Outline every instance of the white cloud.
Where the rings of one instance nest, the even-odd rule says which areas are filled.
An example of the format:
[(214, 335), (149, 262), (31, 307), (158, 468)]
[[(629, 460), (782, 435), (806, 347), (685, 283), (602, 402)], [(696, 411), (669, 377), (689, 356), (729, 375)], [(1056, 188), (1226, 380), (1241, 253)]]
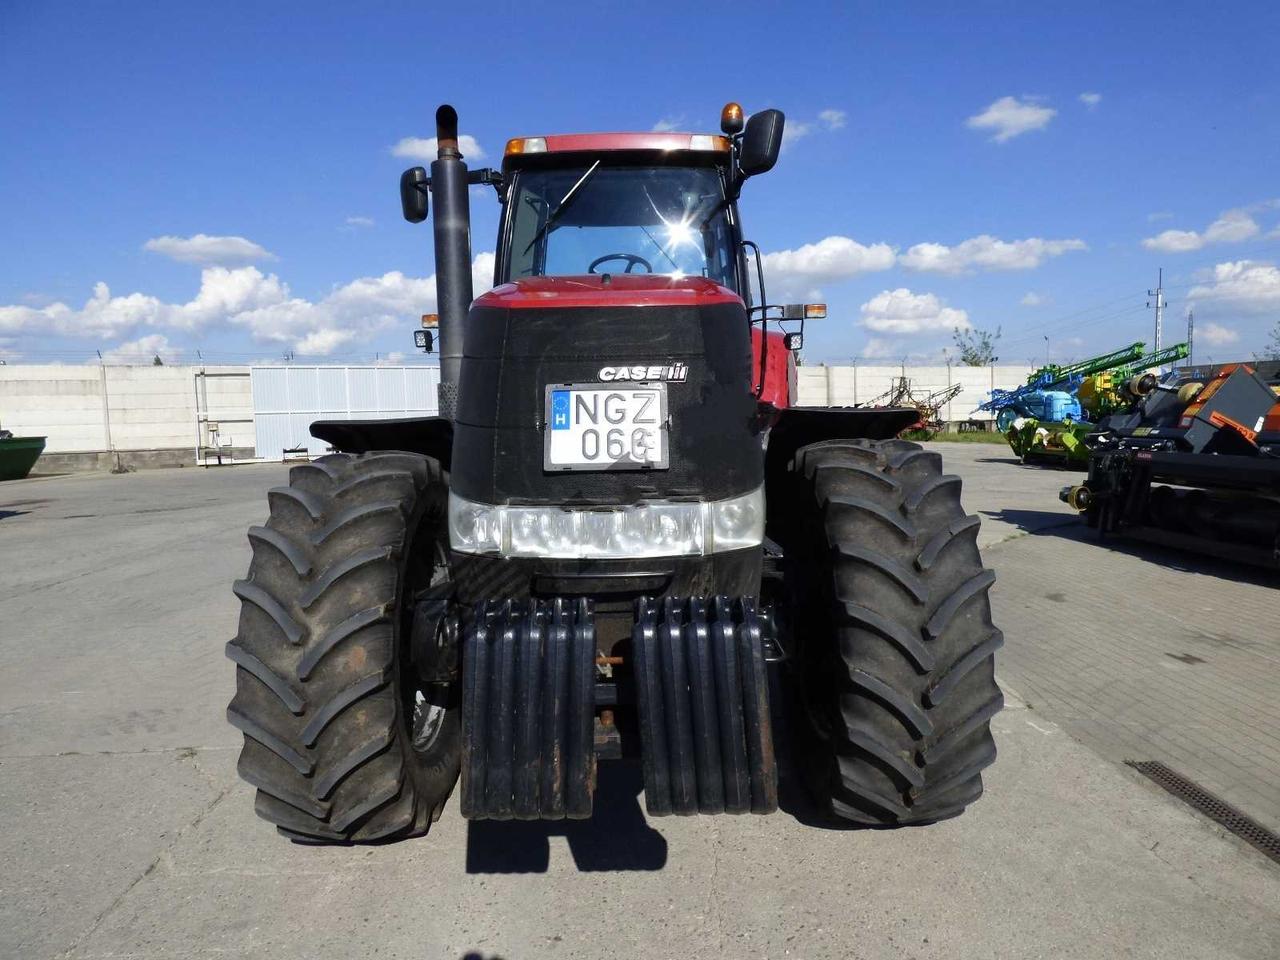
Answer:
[(980, 113), (968, 118), (965, 124), (972, 129), (993, 131), (993, 141), (1002, 143), (1027, 132), (1044, 129), (1056, 114), (1056, 110), (1038, 104), (1029, 98), (1020, 99), (1007, 95), (995, 101)]
[(947, 307), (935, 294), (927, 293), (917, 294), (904, 287), (893, 290), (885, 290), (861, 306), (861, 325), (878, 333), (911, 334), (926, 332), (949, 332), (955, 329), (969, 329), (971, 325), (966, 310)]
[(1234, 209), (1225, 212), (1202, 232), (1171, 229), (1141, 241), (1144, 248), (1160, 252), (1175, 253), (1195, 251), (1211, 244), (1242, 242), (1258, 235), (1260, 228), (1251, 215), (1244, 209)]
[(1021, 305), (1031, 307), (1040, 306), (1045, 302), (1045, 298), (1034, 292), (1028, 292), (1019, 301)]
[(860, 351), (861, 356), (868, 359), (874, 359), (900, 355), (899, 342), (871, 336)]
[(882, 242), (867, 246), (844, 236), (829, 236), (818, 242), (804, 245), (796, 249), (772, 252), (764, 255), (763, 262), (767, 284), (772, 291), (787, 296), (811, 296), (824, 284), (842, 281), (862, 273), (890, 269), (894, 264), (895, 254), (892, 248)]
[(474, 257), (472, 267), (473, 297), (478, 297), (493, 287), (493, 283), (496, 257), (494, 252), (481, 252)]
[[(397, 142), (391, 149), (392, 156), (416, 160), (428, 163), (438, 158), (438, 143), (435, 137), (426, 138), (406, 137)], [(458, 138), (459, 150), (465, 158), (473, 160), (482, 159), (487, 155), (472, 135), (460, 134)]]
[(828, 130), (835, 130), (845, 127), (847, 122), (847, 115), (846, 111), (837, 109), (825, 109), (818, 114), (819, 120), (825, 125)]
[(371, 228), (376, 224), (373, 218), (365, 216), (349, 216), (345, 218), (345, 224), (350, 227), (357, 228)]
[(1274, 264), (1256, 261), (1243, 260), (1216, 264), (1208, 281), (1191, 289), (1188, 294), (1188, 300), (1222, 303), (1243, 311), (1252, 312), (1274, 311), (1280, 308), (1280, 269)]
[(1171, 211), (1158, 211), (1147, 214), (1146, 218), (1148, 222), (1157, 222), (1172, 219), (1174, 215)]
[[(394, 271), (375, 277), (357, 278), (315, 301), (292, 296), (288, 286), (274, 274), (265, 275), (253, 266), (240, 268), (208, 267), (202, 270), (200, 288), (190, 301), (174, 304), (140, 293), (114, 297), (105, 283), (97, 283), (89, 300), (78, 310), (60, 302), (37, 308), (22, 305), (0, 306), (0, 333), (50, 334), (115, 340), (140, 329), (199, 331), (215, 328), (245, 330), (256, 342), (289, 345), (299, 354), (324, 356), (343, 346), (367, 341), (376, 332), (397, 326), (415, 327), (421, 314), (436, 309), (435, 277), (415, 278)], [(473, 279), (477, 295), (492, 286), (493, 253), (480, 253), (473, 262)]]
[(1091, 110), (1097, 106), (1102, 101), (1102, 95), (1095, 92), (1083, 92), (1078, 96), (1079, 101), (1087, 106)]
[(784, 150), (792, 146), (798, 141), (813, 134), (833, 131), (845, 127), (847, 122), (847, 113), (842, 110), (829, 108), (820, 111), (816, 121), (810, 121), (788, 118), (784, 126), (782, 146)]
[(1213, 322), (1202, 324), (1196, 331), (1196, 336), (1211, 346), (1222, 346), (1238, 342), (1240, 338), (1239, 333), (1233, 329)]
[(782, 149), (786, 149), (803, 138), (811, 134), (815, 129), (815, 125), (810, 122), (795, 120), (787, 120), (784, 125), (783, 132)]
[(673, 132), (679, 130), (681, 126), (685, 124), (685, 119), (683, 115), (671, 116), (660, 118), (651, 128), (652, 132)]
[(912, 246), (900, 258), (901, 265), (916, 271), (960, 274), (974, 269), (997, 270), (1019, 270), (1036, 268), (1046, 260), (1072, 251), (1087, 250), (1086, 244), (1078, 239), (1048, 240), (1036, 237), (1007, 242), (988, 235), (979, 235), (952, 247), (936, 243), (923, 243)]
[(157, 253), (180, 262), (204, 265), (238, 266), (261, 261), (278, 259), (274, 255), (258, 244), (239, 236), (212, 236), (201, 233), (190, 237), (162, 236), (148, 240), (143, 246), (144, 250)]
[(107, 363), (126, 364), (151, 364), (157, 355), (162, 361), (170, 363), (178, 359), (180, 351), (170, 345), (168, 338), (161, 334), (151, 334), (123, 344), (102, 352), (102, 360)]

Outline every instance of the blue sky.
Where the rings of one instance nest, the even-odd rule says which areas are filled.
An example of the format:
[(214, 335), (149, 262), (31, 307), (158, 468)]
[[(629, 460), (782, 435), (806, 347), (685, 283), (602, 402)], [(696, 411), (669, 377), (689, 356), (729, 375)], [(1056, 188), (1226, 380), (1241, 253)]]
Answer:
[[(749, 235), (767, 252), (771, 293), (826, 298), (831, 316), (809, 328), (807, 362), (939, 357), (955, 325), (1003, 329), (1002, 359), (1083, 356), (1151, 335), (1147, 290), (1165, 268), (1167, 341), (1183, 328), (1188, 305), (1196, 309), (1198, 359), (1246, 357), (1263, 348), (1280, 312), (1280, 69), (1275, 50), (1280, 14), (1274, 3), (976, 4), (962, 14), (951, 4), (731, 4), (453, 5), (454, 14), (430, 4), (70, 4), (10, 1), (0, 6), (0, 357), (27, 362), (147, 355), (245, 362), (293, 354), (351, 360), (411, 352), (411, 328), (433, 302), (430, 230), (401, 221), (396, 193), (403, 139), (430, 136), (435, 105), (448, 101), (492, 164), (509, 136), (657, 126), (713, 131), (725, 100), (786, 111), (790, 136), (777, 168), (747, 185), (742, 206)], [(475, 253), (492, 251), (497, 204), (480, 190), (473, 204)]]

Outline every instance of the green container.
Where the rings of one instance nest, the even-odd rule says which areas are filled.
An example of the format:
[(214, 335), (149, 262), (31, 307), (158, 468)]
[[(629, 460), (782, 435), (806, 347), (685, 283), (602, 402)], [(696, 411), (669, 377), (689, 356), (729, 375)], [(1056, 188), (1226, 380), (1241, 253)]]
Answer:
[(44, 450), (46, 437), (16, 437), (9, 439), (0, 439), (0, 481), (21, 479), (27, 476)]

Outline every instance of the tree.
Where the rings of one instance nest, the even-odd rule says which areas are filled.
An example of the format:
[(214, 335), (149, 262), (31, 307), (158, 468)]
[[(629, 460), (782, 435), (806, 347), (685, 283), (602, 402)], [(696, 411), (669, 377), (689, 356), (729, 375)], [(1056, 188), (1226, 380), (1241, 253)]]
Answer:
[(978, 367), (991, 365), (999, 359), (995, 354), (996, 344), (1003, 330), (999, 327), (994, 332), (975, 329), (963, 329), (956, 327), (953, 332), (954, 340), (960, 354), (960, 362), (964, 365)]
[(161, 357), (157, 353), (153, 358), (153, 366), (163, 366), (164, 363)]
[(1265, 359), (1280, 360), (1280, 319), (1278, 319), (1271, 333), (1271, 338), (1265, 352)]

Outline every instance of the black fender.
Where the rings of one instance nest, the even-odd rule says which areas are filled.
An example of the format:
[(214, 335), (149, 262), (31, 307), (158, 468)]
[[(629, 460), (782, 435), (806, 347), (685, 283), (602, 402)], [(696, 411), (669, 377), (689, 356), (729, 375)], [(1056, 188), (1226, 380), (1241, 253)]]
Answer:
[(765, 477), (767, 509), (767, 534), (777, 541), (779, 532), (788, 528), (790, 507), (788, 496), (790, 462), (800, 447), (826, 440), (849, 439), (891, 439), (920, 420), (920, 411), (914, 407), (822, 408), (789, 407), (777, 410), (773, 415), (773, 424), (768, 434), (765, 456)]
[(423, 454), (436, 459), (446, 471), (451, 469), (453, 422), (444, 417), (420, 417), (367, 420), (325, 420), (313, 422), (310, 427), (311, 435), (327, 442), (337, 451), (358, 454), (376, 450), (395, 450)]

